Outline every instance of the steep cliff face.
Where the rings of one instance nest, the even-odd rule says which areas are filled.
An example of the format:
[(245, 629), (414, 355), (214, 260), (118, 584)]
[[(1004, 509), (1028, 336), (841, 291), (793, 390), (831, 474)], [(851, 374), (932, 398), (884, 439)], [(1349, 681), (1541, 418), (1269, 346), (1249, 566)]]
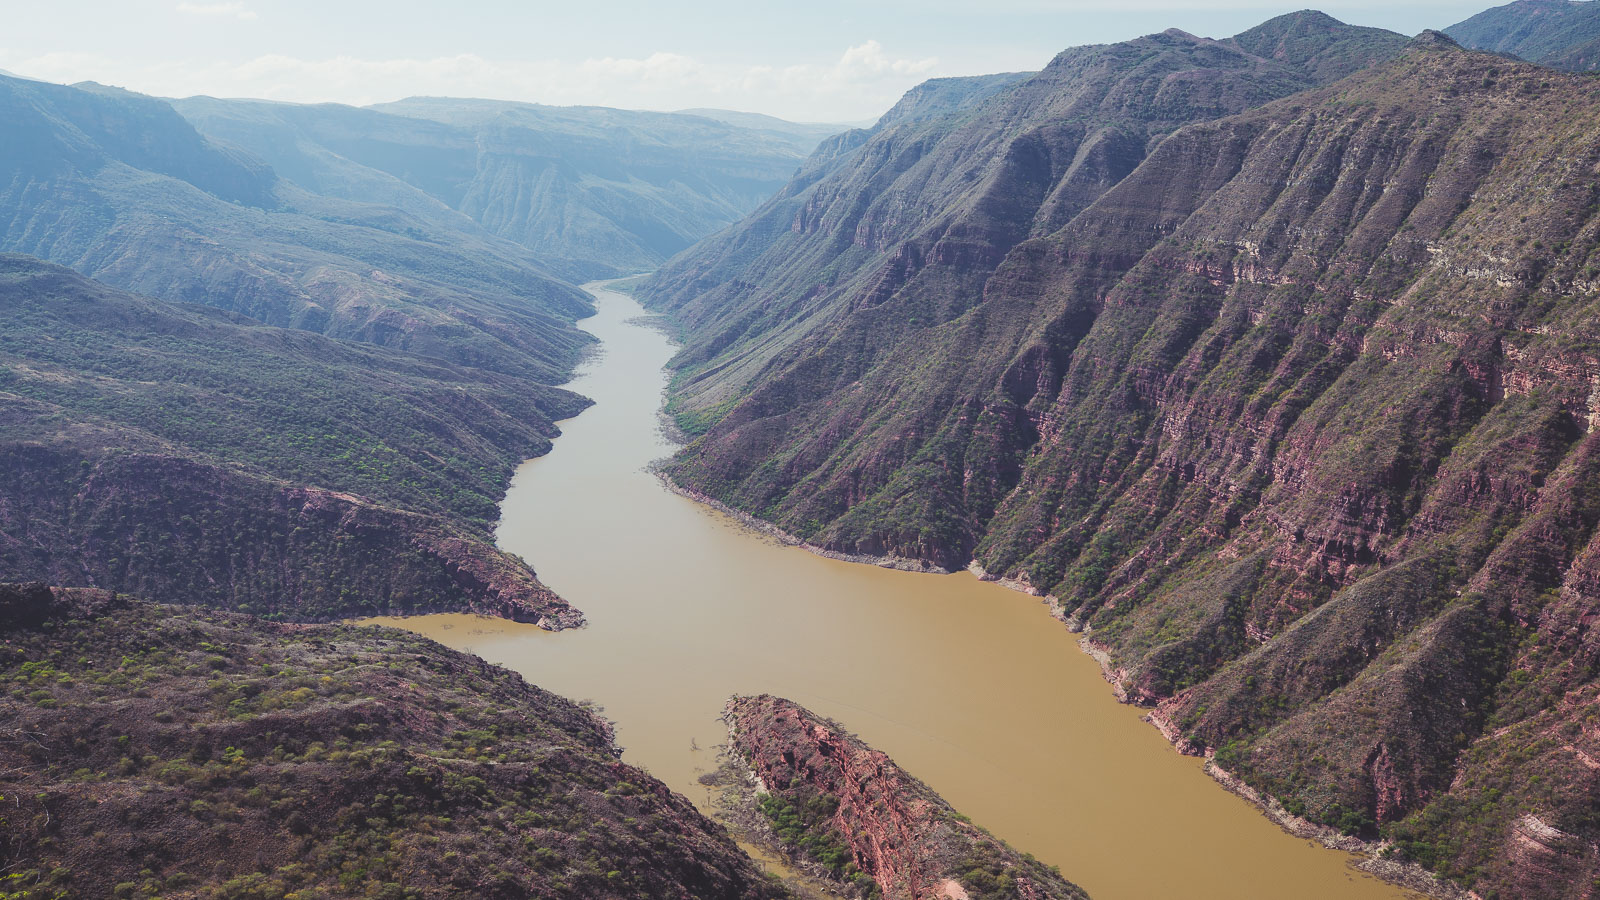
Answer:
[(17, 897), (169, 896), (175, 898), (325, 896), (548, 898), (767, 898), (781, 895), (724, 831), (646, 773), (620, 762), (606, 723), (570, 702), (527, 684), (516, 674), (410, 634), (386, 629), (277, 625), (252, 618), (134, 601), (106, 592), (30, 585), (0, 585), (0, 865), (0, 887)]
[[(664, 267), (639, 292), (646, 305), (672, 313), (686, 329), (674, 407), (692, 429), (726, 412), (726, 404), (753, 383), (777, 391), (774, 369), (833, 387), (849, 384), (878, 359), (878, 350), (970, 310), (987, 277), (1014, 246), (1032, 236), (1053, 232), (1136, 167), (1159, 137), (1184, 124), (1236, 113), (1333, 78), (1397, 52), (1404, 39), (1387, 32), (1347, 26), (1309, 11), (1281, 18), (1223, 42), (1172, 31), (1118, 44), (1069, 49), (1032, 77), (997, 76), (913, 90), (860, 144), (827, 163), (808, 166), (787, 188), (746, 221)], [(774, 406), (786, 403), (787, 393), (768, 400)]]
[(724, 713), (730, 732), (730, 751), (742, 761), (757, 781), (759, 806), (786, 851), (817, 862), (858, 891), (892, 900), (954, 900), (958, 898), (1020, 898), (1024, 900), (1085, 900), (1087, 895), (1052, 869), (1015, 851), (971, 823), (926, 786), (834, 723), (786, 700), (764, 695), (731, 698)]
[(118, 287), (170, 300), (208, 304), (278, 325), (447, 358), (459, 363), (520, 373), (532, 372), (548, 383), (563, 381), (590, 338), (571, 323), (589, 310), (587, 295), (546, 273), (529, 250), (481, 231), (462, 230), (423, 211), (314, 194), (283, 180), (257, 158), (208, 142), (165, 101), (94, 85), (71, 87), (0, 77), (0, 109), (7, 121), (7, 151), (0, 160), (0, 249), (52, 260)]
[(1447, 35), (1465, 46), (1514, 55), (1539, 64), (1572, 71), (1590, 71), (1600, 68), (1600, 5), (1590, 0), (1517, 0), (1509, 4), (1484, 11), (1444, 30)]
[(0, 255), (0, 570), (9, 577), (106, 588), (298, 619), (324, 619), (364, 613), (469, 609), (559, 628), (581, 623), (581, 616), (538, 582), (526, 563), (494, 549), (488, 531), (512, 468), (523, 459), (549, 449), (555, 419), (575, 414), (586, 400), (533, 382), (258, 324), (241, 317), (124, 294), (32, 257)]
[(1600, 754), (1592, 625), (1600, 497), (1595, 404), (1600, 378), (1600, 103), (1588, 80), (1461, 48), (1429, 32), (1392, 62), (1246, 113), (1178, 130), (1061, 228), (1015, 246), (955, 319), (872, 348), (870, 364), (841, 376), (824, 349), (767, 373), (674, 465), (674, 477), (834, 550), (919, 556), (952, 567), (968, 562), (1058, 597), (1065, 614), (1111, 653), (1121, 684), (1187, 749), (1215, 749), (1220, 763), (1311, 819), (1396, 841), (1399, 852), (1484, 891), (1529, 898), (1586, 896), (1599, 864)]

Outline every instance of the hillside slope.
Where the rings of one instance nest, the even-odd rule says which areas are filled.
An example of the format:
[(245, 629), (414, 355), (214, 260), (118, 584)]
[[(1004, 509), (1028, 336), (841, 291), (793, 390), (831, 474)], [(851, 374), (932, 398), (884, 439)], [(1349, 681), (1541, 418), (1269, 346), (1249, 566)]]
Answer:
[(1467, 47), (1511, 54), (1530, 61), (1569, 71), (1592, 71), (1600, 68), (1600, 4), (1589, 0), (1517, 0), (1509, 4), (1482, 12), (1443, 30), (1447, 35)]
[(31, 257), (0, 254), (0, 504), (0, 576), (107, 588), (299, 619), (339, 617), (361, 612), (471, 609), (561, 628), (582, 618), (536, 580), (526, 563), (494, 549), (489, 531), (511, 472), (522, 459), (548, 451), (557, 420), (577, 413), (588, 401), (528, 378), (497, 374), (303, 332), (269, 327), (238, 315), (126, 294)]
[(847, 147), (823, 146), (827, 161), (813, 161), (786, 189), (750, 218), (664, 267), (639, 292), (643, 303), (674, 315), (686, 332), (674, 402), (691, 429), (718, 415), (750, 384), (775, 384), (774, 371), (808, 368), (837, 384), (848, 384), (875, 361), (877, 350), (965, 313), (1005, 254), (1020, 241), (1056, 230), (1135, 168), (1161, 136), (1182, 125), (1234, 113), (1335, 78), (1397, 52), (1405, 39), (1385, 31), (1351, 27), (1309, 11), (1279, 18), (1224, 42), (1172, 31), (1118, 44), (1068, 49), (1037, 75), (937, 81), (913, 91), (872, 130)]
[(313, 192), (342, 199), (391, 205), (444, 227), (514, 241), (552, 271), (576, 282), (652, 269), (702, 237), (742, 217), (782, 185), (830, 129), (734, 114), (661, 113), (447, 98), (415, 98), (366, 108), (190, 98), (173, 104), (203, 135), (260, 156), (284, 177)]
[(246, 617), (131, 601), (105, 592), (0, 584), (0, 848), (0, 891), (11, 897), (281, 898), (326, 896), (404, 898), (770, 898), (781, 894), (721, 829), (651, 776), (620, 761), (608, 727), (594, 715), (501, 669), (416, 636), (388, 629), (277, 625)]
[[(896, 321), (933, 299), (952, 303), (943, 324), (893, 331), (853, 314), (758, 379), (671, 468), (673, 478), (835, 551), (915, 557), (953, 569), (967, 564), (1057, 598), (1062, 615), (1110, 652), (1115, 680), (1187, 750), (1216, 749), (1218, 761), (1304, 816), (1358, 834), (1393, 838), (1399, 851), (1489, 896), (1583, 898), (1600, 871), (1600, 657), (1592, 624), (1600, 613), (1596, 385), (1600, 385), (1600, 96), (1591, 80), (1464, 49), (1427, 32), (1394, 61), (1254, 110), (1177, 130), (1061, 227), (1017, 244), (973, 293), (897, 289)], [(766, 296), (763, 270), (752, 264), (742, 296)]]
[(94, 85), (70, 87), (0, 77), (0, 111), (7, 123), (4, 154), (0, 154), (0, 250), (45, 258), (121, 288), (168, 300), (204, 303), (248, 315), (263, 322), (432, 355), (460, 363), (535, 376), (549, 384), (564, 380), (590, 338), (571, 324), (591, 309), (586, 294), (544, 272), (528, 249), (482, 233), (475, 235), (387, 206), (313, 194), (288, 182), (254, 157), (208, 142), (164, 101)]

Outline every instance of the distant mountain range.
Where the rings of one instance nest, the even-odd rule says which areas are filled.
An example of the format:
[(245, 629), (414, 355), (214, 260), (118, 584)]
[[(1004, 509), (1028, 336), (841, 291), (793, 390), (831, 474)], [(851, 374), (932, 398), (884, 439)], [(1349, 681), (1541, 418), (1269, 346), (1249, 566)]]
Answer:
[(587, 296), (562, 282), (643, 270), (753, 208), (789, 176), (826, 128), (759, 121), (760, 128), (739, 127), (701, 116), (471, 101), (412, 100), (389, 106), (408, 115), (352, 108), (195, 99), (176, 104), (97, 85), (64, 86), (0, 77), (0, 107), (9, 121), (0, 162), (0, 249), (48, 258), (116, 286), (167, 299), (209, 303), (275, 324), (435, 354), (472, 365), (536, 372), (547, 381), (561, 381), (588, 338), (569, 324), (588, 309)]
[(563, 380), (588, 338), (570, 324), (589, 309), (586, 295), (545, 271), (524, 247), (481, 233), (447, 230), (403, 210), (312, 193), (282, 178), (260, 159), (206, 140), (165, 101), (97, 86), (71, 87), (0, 78), (0, 111), (7, 121), (5, 154), (0, 154), (0, 250), (42, 257), (118, 287), (169, 300), (204, 303), (251, 316), (263, 322), (416, 351), (476, 366), (533, 373), (547, 382)]
[(476, 100), (416, 98), (364, 108), (191, 98), (173, 104), (204, 136), (245, 150), (270, 164), (281, 176), (317, 194), (395, 207), (438, 225), (480, 235), (486, 232), (522, 245), (545, 268), (575, 282), (649, 270), (706, 235), (742, 217), (783, 184), (822, 138), (842, 128), (795, 124), (759, 115), (721, 112), (659, 113)]
[(1600, 4), (1589, 0), (1518, 0), (1507, 5), (1487, 10), (1443, 31), (1464, 46), (1514, 55), (1526, 60), (1569, 71), (1589, 71), (1600, 69)]

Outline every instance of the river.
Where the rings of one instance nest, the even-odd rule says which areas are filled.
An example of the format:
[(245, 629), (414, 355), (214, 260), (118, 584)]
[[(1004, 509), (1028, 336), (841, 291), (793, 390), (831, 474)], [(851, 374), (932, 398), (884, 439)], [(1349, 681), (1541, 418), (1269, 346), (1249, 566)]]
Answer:
[(386, 621), (521, 672), (529, 681), (569, 697), (596, 701), (615, 724), (625, 757), (703, 805), (709, 798), (696, 776), (715, 766), (714, 747), (726, 738), (717, 714), (730, 694), (771, 692), (836, 719), (919, 777), (981, 826), (1060, 869), (1099, 900), (1243, 900), (1396, 900), (1415, 896), (1349, 867), (1350, 856), (1289, 835), (1203, 774), (1199, 761), (1178, 755), (1134, 709), (1117, 703), (1095, 664), (1037, 600), (970, 576), (916, 574), (830, 560), (776, 542), (729, 517), (665, 490), (645, 466), (672, 451), (657, 418), (672, 344), (662, 331), (637, 320), (645, 313), (632, 298), (596, 284), (598, 314), (580, 324), (603, 342), (571, 386), (597, 404), (565, 424), (552, 452), (519, 468), (503, 504), (498, 544), (534, 563), (541, 579), (588, 615), (582, 630), (548, 634), (532, 626), (459, 614)]

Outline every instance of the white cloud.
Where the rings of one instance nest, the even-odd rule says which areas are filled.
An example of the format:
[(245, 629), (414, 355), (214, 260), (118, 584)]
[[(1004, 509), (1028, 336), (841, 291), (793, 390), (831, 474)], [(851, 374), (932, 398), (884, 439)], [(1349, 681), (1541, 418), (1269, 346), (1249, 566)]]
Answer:
[(869, 40), (844, 50), (834, 61), (777, 66), (716, 63), (666, 51), (633, 58), (603, 57), (571, 62), (548, 60), (508, 61), (467, 54), (426, 58), (367, 59), (349, 56), (315, 59), (277, 54), (260, 56), (243, 62), (208, 62), (178, 59), (135, 66), (88, 54), (54, 53), (22, 60), (0, 55), (0, 64), (59, 81), (96, 80), (162, 96), (212, 95), (303, 102), (340, 102), (360, 105), (414, 95), (485, 97), (562, 105), (585, 104), (657, 109), (717, 107), (763, 111), (790, 118), (817, 121), (851, 121), (872, 117), (888, 108), (908, 87), (939, 73), (937, 58), (909, 59), (893, 57), (878, 41)]
[(242, 2), (221, 2), (207, 3), (181, 2), (174, 8), (178, 12), (184, 14), (217, 18), (230, 17), (246, 21), (258, 19), (257, 14)]

